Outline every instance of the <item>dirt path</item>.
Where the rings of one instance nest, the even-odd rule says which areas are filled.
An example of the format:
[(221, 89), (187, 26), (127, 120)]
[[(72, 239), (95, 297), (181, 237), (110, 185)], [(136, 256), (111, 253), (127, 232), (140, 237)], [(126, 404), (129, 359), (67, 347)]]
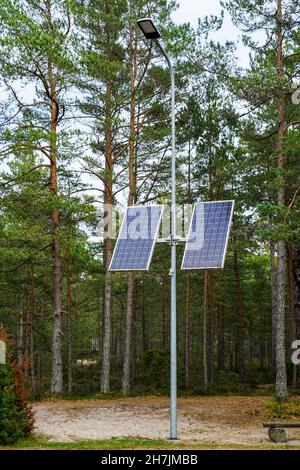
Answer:
[[(36, 432), (47, 436), (54, 441), (72, 441), (80, 439), (103, 439), (115, 437), (140, 437), (158, 439), (168, 439), (169, 419), (169, 402), (167, 398), (153, 397), (143, 397), (109, 400), (94, 400), (45, 402), (34, 404), (33, 408), (36, 416)], [(262, 428), (262, 423), (266, 418), (265, 403), (268, 399), (264, 397), (192, 397), (178, 399), (178, 434), (181, 440), (186, 441), (203, 443), (207, 442), (223, 444), (239, 444), (252, 446), (269, 443), (266, 430)], [(291, 444), (299, 446), (300, 432), (296, 430), (291, 432), (292, 439)]]

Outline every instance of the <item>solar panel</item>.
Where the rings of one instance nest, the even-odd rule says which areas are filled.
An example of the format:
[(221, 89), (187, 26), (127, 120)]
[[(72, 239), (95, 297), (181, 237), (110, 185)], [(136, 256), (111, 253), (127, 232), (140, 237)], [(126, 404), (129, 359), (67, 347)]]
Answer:
[(228, 201), (222, 201), (200, 202), (195, 204), (190, 226), (182, 264), (182, 269), (197, 269), (220, 268), (224, 268), (225, 256), (228, 242), (229, 234), (233, 211), (234, 201), (230, 200)]
[(155, 243), (157, 238), (163, 210), (163, 206), (151, 205), (153, 206), (131, 206), (127, 208), (113, 254), (109, 269), (111, 271), (121, 271), (148, 270), (150, 265)]

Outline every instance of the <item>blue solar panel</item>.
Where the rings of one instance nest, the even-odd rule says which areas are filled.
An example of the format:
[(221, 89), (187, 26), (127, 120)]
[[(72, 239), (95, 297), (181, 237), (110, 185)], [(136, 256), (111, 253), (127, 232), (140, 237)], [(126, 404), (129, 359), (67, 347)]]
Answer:
[(158, 233), (164, 206), (132, 206), (127, 208), (113, 254), (110, 266), (110, 271), (117, 271), (148, 270)]
[(224, 264), (234, 203), (234, 201), (216, 201), (212, 202), (204, 202), (196, 203), (194, 209), (190, 226), (182, 264), (182, 269), (196, 269), (223, 268)]

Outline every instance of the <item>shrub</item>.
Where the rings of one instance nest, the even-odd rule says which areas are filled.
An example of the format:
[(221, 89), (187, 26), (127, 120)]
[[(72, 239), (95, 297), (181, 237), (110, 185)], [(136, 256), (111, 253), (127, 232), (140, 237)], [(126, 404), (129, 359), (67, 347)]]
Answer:
[(9, 362), (5, 365), (0, 365), (0, 443), (5, 445), (10, 444), (27, 435), (32, 431), (34, 419), (31, 409), (27, 404), (27, 398), (23, 388), (22, 379), (22, 372), (18, 366)]
[[(6, 445), (10, 444), (27, 435), (33, 430), (34, 419), (32, 411), (27, 401), (28, 397), (24, 385), (24, 376), (22, 368), (16, 363), (10, 359), (9, 355), (8, 355), (6, 364), (0, 364), (0, 444)], [(0, 338), (5, 339), (3, 330)]]
[(294, 418), (294, 419), (299, 417), (300, 415), (300, 400), (298, 399), (292, 398), (285, 402), (279, 402), (276, 400), (271, 400), (267, 403), (267, 407), (272, 417), (277, 418), (285, 419)]

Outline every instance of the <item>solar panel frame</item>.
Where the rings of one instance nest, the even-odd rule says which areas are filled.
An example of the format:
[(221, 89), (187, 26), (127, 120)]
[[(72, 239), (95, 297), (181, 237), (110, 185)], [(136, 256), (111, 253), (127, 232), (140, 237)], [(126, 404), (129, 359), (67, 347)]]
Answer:
[[(137, 271), (147, 271), (149, 270), (155, 246), (158, 236), (164, 210), (164, 205), (151, 204), (153, 205), (142, 206), (134, 205), (127, 207), (121, 225), (116, 243), (111, 260), (109, 266), (108, 270), (112, 272), (119, 272), (124, 271), (122, 272)], [(132, 269), (124, 268), (118, 268), (112, 269), (111, 267), (113, 263), (115, 254), (117, 252), (117, 248), (119, 244), (120, 239), (120, 235), (122, 232), (123, 226), (125, 223), (128, 212), (131, 209), (137, 208), (138, 209), (149, 208), (151, 207), (156, 207), (161, 209), (160, 215), (152, 242), (152, 246), (149, 255), (147, 265), (145, 268), (130, 268)]]
[[(201, 201), (195, 204), (194, 206), (190, 223), (188, 235), (181, 266), (181, 270), (192, 270), (213, 269), (223, 269), (224, 267), (226, 255), (229, 239), (230, 231), (230, 227), (231, 227), (234, 208), (235, 200), (221, 200), (219, 201)], [(219, 203), (223, 203), (226, 202), (232, 202), (231, 208), (226, 236), (223, 254), (222, 261), (221, 265), (217, 266), (189, 267), (185, 267), (184, 264), (186, 256), (187, 251), (191, 251), (187, 249), (187, 247), (189, 242), (193, 224), (193, 220), (197, 204), (203, 204), (203, 209), (206, 204)]]

